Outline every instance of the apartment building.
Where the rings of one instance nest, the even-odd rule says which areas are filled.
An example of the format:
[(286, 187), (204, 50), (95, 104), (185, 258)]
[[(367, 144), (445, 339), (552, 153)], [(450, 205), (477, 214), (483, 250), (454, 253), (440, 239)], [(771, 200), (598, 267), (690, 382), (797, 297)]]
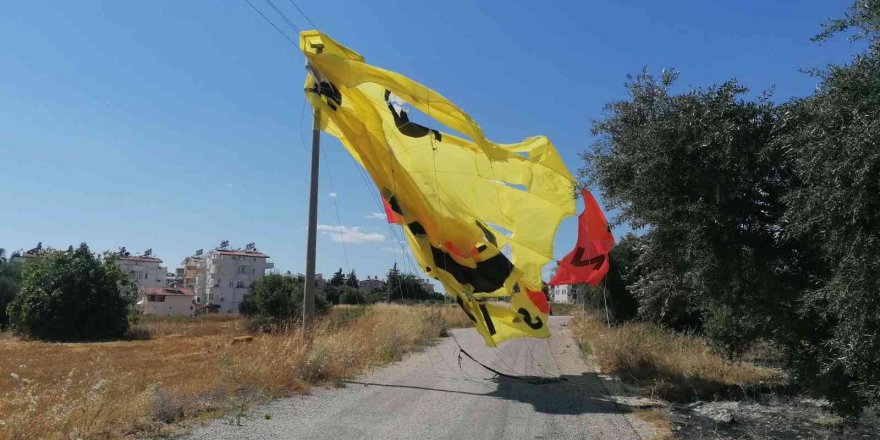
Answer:
[(217, 313), (232, 314), (238, 313), (240, 304), (250, 292), (250, 288), (255, 281), (262, 279), (265, 274), (266, 270), (274, 267), (273, 263), (267, 261), (269, 256), (258, 251), (252, 242), (243, 249), (229, 249), (228, 241), (223, 241), (220, 247), (209, 252), (205, 259), (206, 279), (206, 285), (205, 304), (211, 306)]

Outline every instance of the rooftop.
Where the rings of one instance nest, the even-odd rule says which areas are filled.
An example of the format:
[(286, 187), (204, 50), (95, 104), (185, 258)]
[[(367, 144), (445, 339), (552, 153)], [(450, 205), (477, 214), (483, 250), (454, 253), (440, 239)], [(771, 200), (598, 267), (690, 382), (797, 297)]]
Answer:
[(170, 287), (147, 287), (145, 288), (141, 288), (141, 290), (144, 294), (151, 295), (157, 295), (172, 296), (176, 295), (189, 296), (194, 296), (194, 292), (190, 288)]

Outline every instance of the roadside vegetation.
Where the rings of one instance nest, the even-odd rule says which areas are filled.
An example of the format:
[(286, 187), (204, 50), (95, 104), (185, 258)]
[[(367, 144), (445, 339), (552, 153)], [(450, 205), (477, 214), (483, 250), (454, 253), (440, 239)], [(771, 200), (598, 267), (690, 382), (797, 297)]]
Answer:
[(133, 339), (96, 343), (52, 343), (20, 339), (7, 332), (0, 334), (0, 417), (0, 439), (25, 439), (114, 438), (169, 434), (178, 424), (202, 417), (228, 416), (234, 422), (242, 417), (252, 404), (266, 399), (305, 392), (313, 385), (330, 384), (395, 360), (406, 353), (430, 344), (452, 327), (470, 326), (470, 322), (456, 306), (375, 305), (371, 306), (337, 306), (319, 319), (310, 330), (284, 325), (273, 326), (270, 333), (247, 333), (247, 319), (212, 315), (193, 318), (144, 318), (129, 331)]
[[(612, 253), (606, 287), (610, 320), (619, 326), (590, 336), (589, 344), (605, 367), (652, 388), (659, 395), (674, 400), (688, 393), (700, 396), (774, 381), (772, 371), (748, 367), (724, 359), (739, 359), (759, 340), (776, 347), (777, 363), (794, 386), (813, 398), (827, 400), (836, 412), (852, 421), (880, 407), (880, 235), (880, 0), (854, 1), (840, 19), (831, 20), (813, 40), (821, 41), (841, 35), (857, 41), (850, 62), (814, 70), (817, 86), (811, 95), (775, 104), (771, 91), (756, 94), (735, 79), (700, 88), (679, 89), (677, 71), (665, 70), (657, 77), (645, 71), (628, 79), (628, 98), (609, 103), (591, 128), (596, 142), (582, 154), (581, 184), (601, 191), (605, 207), (615, 214), (613, 222), (630, 225), (634, 233), (622, 238)], [(587, 294), (588, 305), (600, 306), (605, 320), (603, 291), (595, 288)]]

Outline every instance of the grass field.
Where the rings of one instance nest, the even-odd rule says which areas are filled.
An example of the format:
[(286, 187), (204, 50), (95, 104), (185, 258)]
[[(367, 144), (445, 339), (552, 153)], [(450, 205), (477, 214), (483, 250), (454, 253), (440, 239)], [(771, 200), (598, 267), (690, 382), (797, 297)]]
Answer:
[[(236, 418), (255, 402), (305, 391), (314, 384), (331, 383), (397, 359), (403, 354), (429, 344), (449, 328), (471, 325), (465, 315), (455, 306), (420, 306), (378, 305), (365, 307), (336, 307), (307, 331), (297, 327), (278, 329), (270, 334), (247, 334), (244, 319), (227, 316), (210, 316), (182, 319), (144, 318), (133, 328), (131, 340), (88, 343), (51, 343), (20, 340), (8, 334), (0, 335), (0, 439), (103, 439), (160, 435), (173, 431), (175, 424), (196, 418), (226, 415)], [(234, 343), (231, 339), (243, 335), (253, 336), (253, 340)]]

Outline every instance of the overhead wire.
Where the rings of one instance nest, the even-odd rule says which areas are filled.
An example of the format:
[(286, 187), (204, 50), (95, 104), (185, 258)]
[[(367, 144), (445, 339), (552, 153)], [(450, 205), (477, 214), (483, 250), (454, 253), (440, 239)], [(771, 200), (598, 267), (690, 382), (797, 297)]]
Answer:
[(265, 15), (255, 6), (251, 2), (250, 0), (243, 0), (256, 12), (268, 23), (283, 37), (293, 45), (296, 46), (296, 43), (289, 37), (276, 25)]

